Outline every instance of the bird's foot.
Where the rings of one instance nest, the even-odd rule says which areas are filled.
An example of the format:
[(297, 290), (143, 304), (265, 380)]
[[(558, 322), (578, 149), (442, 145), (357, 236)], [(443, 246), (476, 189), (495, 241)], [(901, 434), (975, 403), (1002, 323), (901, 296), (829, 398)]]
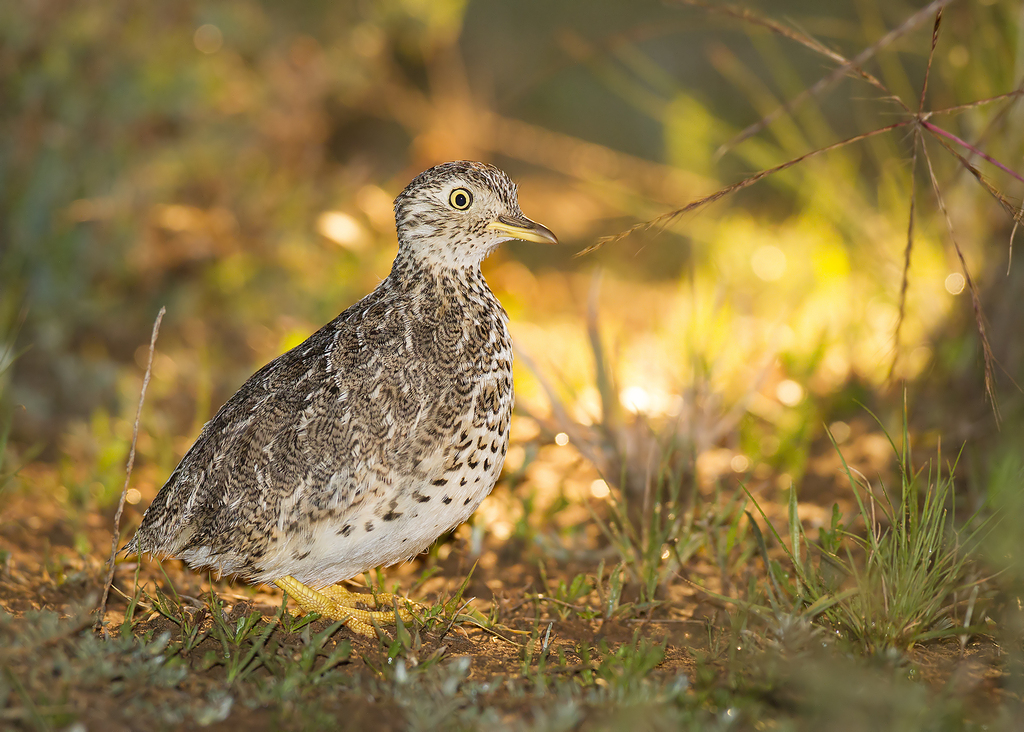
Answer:
[[(372, 623), (383, 624), (396, 624), (396, 614), (404, 622), (411, 622), (414, 617), (405, 605), (414, 603), (401, 597), (387, 593), (372, 595), (351, 592), (340, 585), (334, 585), (318, 590), (309, 587), (290, 576), (274, 581), (277, 586), (289, 594), (305, 613), (315, 612), (328, 619), (344, 621), (346, 626), (355, 633), (372, 638), (378, 637)], [(392, 607), (392, 609), (371, 611), (359, 608), (358, 604), (372, 604), (377, 607)], [(397, 601), (398, 605), (397, 610), (393, 607)]]

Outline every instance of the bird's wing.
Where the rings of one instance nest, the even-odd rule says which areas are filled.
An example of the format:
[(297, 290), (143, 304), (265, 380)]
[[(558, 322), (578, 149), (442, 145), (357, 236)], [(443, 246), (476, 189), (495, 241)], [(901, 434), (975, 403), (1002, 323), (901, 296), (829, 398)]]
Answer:
[[(249, 553), (257, 553), (260, 535), (296, 516), (312, 518), (319, 513), (341, 514), (361, 499), (363, 485), (433, 470), (426, 446), (436, 441), (438, 395), (451, 390), (438, 380), (446, 378), (410, 356), (418, 340), (431, 337), (430, 333), (411, 333), (408, 317), (385, 300), (368, 303), (364, 300), (297, 346), (254, 373), (208, 424), (155, 498), (135, 538), (126, 548), (176, 556), (203, 546), (216, 553), (219, 547), (250, 541)], [(358, 318), (348, 318), (359, 307)]]

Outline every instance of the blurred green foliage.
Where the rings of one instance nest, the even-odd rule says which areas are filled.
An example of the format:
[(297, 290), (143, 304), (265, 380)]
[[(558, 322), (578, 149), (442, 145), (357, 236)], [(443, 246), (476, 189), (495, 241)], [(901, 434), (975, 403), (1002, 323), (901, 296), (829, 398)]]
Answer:
[[(909, 136), (901, 131), (810, 159), (716, 205), (574, 260), (572, 252), (638, 219), (651, 218), (749, 173), (898, 119), (898, 106), (869, 86), (848, 78), (721, 157), (715, 152), (743, 126), (796, 96), (823, 73), (824, 57), (760, 26), (707, 10), (655, 3), (520, 3), (403, 0), (303, 4), (301, 9), (253, 0), (222, 2), (7, 3), (0, 11), (0, 71), (5, 97), (0, 129), (0, 343), (15, 359), (3, 400), (15, 406), (14, 443), (45, 445), (45, 457), (60, 464), (58, 485), (78, 505), (108, 505), (114, 498), (150, 320), (162, 303), (168, 307), (140, 444), (145, 493), (170, 470), (202, 423), (254, 368), (286, 349), (375, 285), (395, 253), (390, 200), (416, 172), (444, 158), (494, 159), (523, 180), (523, 207), (569, 242), (560, 252), (510, 244), (488, 263), (490, 280), (512, 314), (518, 343), (561, 376), (570, 413), (589, 428), (603, 402), (661, 423), (685, 422), (697, 455), (718, 448), (736, 453), (731, 470), (782, 484), (813, 479), (814, 446), (825, 424), (857, 418), (859, 400), (890, 414), (892, 377), (908, 380), (922, 429), (963, 442), (976, 505), (986, 497), (987, 436), (998, 424), (983, 395), (976, 316), (948, 280), (960, 267), (928, 182), (908, 173)], [(1004, 441), (1022, 440), (1021, 420), (1024, 364), (1016, 304), (1024, 286), (1019, 266), (1003, 276), (1010, 220), (949, 154), (928, 142), (961, 246), (979, 286), (997, 362)], [(1010, 1), (948, 6), (932, 66), (926, 108), (938, 109), (1013, 90), (1018, 85), (1020, 8)], [(820, 9), (784, 1), (766, 10), (851, 55), (912, 15), (915, 6), (857, 1)], [(1024, 157), (1020, 106), (1010, 100), (932, 119), (1012, 166)], [(910, 108), (915, 108), (931, 40), (926, 22), (878, 54), (866, 67)], [(596, 387), (579, 297), (586, 268), (610, 270), (597, 300), (617, 379)], [(894, 343), (911, 191), (916, 183), (918, 212), (900, 344)], [(520, 367), (516, 386), (528, 406), (544, 401), (543, 392)], [(1011, 199), (1020, 182), (986, 167)]]
[[(829, 482), (836, 466), (817, 467), (823, 423), (849, 430), (864, 402), (892, 415), (889, 373), (907, 380), (922, 430), (964, 442), (972, 511), (988, 498), (989, 442), (997, 424), (983, 395), (977, 330), (966, 294), (952, 296), (946, 279), (959, 268), (938, 207), (918, 169), (916, 231), (900, 345), (894, 343), (912, 178), (908, 173), (909, 137), (902, 130), (807, 161), (709, 208), (573, 261), (572, 252), (639, 219), (654, 217), (740, 177), (897, 119), (898, 105), (850, 78), (719, 158), (718, 146), (823, 75), (823, 56), (755, 25), (710, 11), (657, 3), (520, 3), (403, 0), (302, 4), (301, 9), (257, 1), (7, 3), (0, 11), (0, 71), (5, 97), (0, 128), (0, 343), (14, 359), (2, 398), (16, 409), (14, 444), (40, 444), (57, 467), (58, 498), (84, 511), (116, 501), (149, 324), (160, 304), (168, 307), (141, 435), (138, 485), (147, 500), (210, 414), (254, 368), (294, 344), (376, 284), (395, 253), (390, 200), (416, 172), (440, 160), (461, 157), (492, 159), (523, 180), (523, 209), (556, 230), (568, 246), (555, 253), (512, 243), (488, 262), (488, 276), (512, 315), (517, 342), (562, 380), (567, 409), (584, 430), (611, 415), (596, 433), (627, 429), (618, 461), (640, 464), (628, 433), (651, 421), (693, 442), (693, 454), (725, 453), (724, 474), (745, 473), (767, 486)], [(961, 246), (978, 281), (998, 362), (1003, 444), (1020, 444), (1022, 400), (1008, 380), (1024, 383), (1024, 354), (1016, 305), (1024, 288), (1019, 266), (1002, 276), (1010, 221), (948, 154), (929, 143)], [(1011, 29), (1024, 22), (1012, 1), (948, 6), (935, 56), (925, 108), (952, 106), (1013, 89), (1018, 83), (1020, 50)], [(769, 18), (795, 13), (798, 27), (851, 56), (911, 15), (916, 7), (862, 1), (819, 9), (783, 1), (764, 11)], [(932, 119), (1012, 166), (1024, 156), (1020, 106), (1006, 101)], [(868, 69), (915, 110), (931, 37), (926, 22), (869, 61)], [(595, 296), (616, 379), (597, 385), (578, 293), (594, 266), (610, 272)], [(521, 366), (516, 388), (532, 412), (546, 397)], [(1006, 175), (992, 179), (1012, 197), (1021, 186)]]
[[(815, 525), (797, 510), (836, 491), (837, 464), (822, 459), (825, 424), (872, 481), (892, 466), (892, 455), (874, 461), (862, 404), (871, 405), (898, 430), (902, 392), (892, 383), (906, 380), (915, 442), (925, 454), (942, 439), (947, 455), (966, 444), (951, 490), (968, 511), (995, 515), (984, 545), (986, 562), (1000, 572), (977, 606), (997, 619), (1014, 693), (1024, 688), (1021, 540), (1024, 353), (1020, 313), (1024, 282), (1020, 266), (1007, 267), (1011, 220), (955, 159), (933, 141), (926, 142), (960, 247), (977, 282), (995, 358), (1001, 425), (985, 398), (978, 330), (969, 295), (955, 284), (960, 265), (922, 164), (911, 173), (909, 127), (808, 160), (710, 207), (573, 260), (574, 251), (763, 169), (903, 118), (897, 103), (850, 77), (720, 157), (719, 147), (834, 68), (823, 56), (750, 22), (673, 2), (399, 0), (281, 3), (256, 0), (15, 0), (0, 4), (0, 482), (41, 446), (48, 463), (23, 481), (24, 494), (61, 504), (81, 556), (92, 552), (86, 524), (117, 501), (150, 324), (161, 304), (168, 307), (143, 420), (131, 504), (144, 507), (210, 414), (250, 373), (376, 285), (395, 254), (391, 199), (417, 172), (443, 159), (480, 158), (500, 164), (521, 181), (523, 208), (567, 242), (559, 251), (511, 243), (487, 262), (488, 278), (512, 315), (515, 337), (564, 399), (565, 427), (544, 421), (545, 392), (518, 362), (517, 391), (543, 427), (515, 440), (507, 468), (521, 490), (514, 551), (594, 558), (587, 540), (584, 501), (609, 495), (619, 474), (645, 475), (659, 445), (682, 443), (673, 471), (709, 501), (706, 513), (685, 517), (680, 491), (624, 496), (617, 537), (635, 565), (550, 582), (561, 616), (595, 592), (609, 620), (637, 609), (622, 597), (630, 569), (661, 599), (694, 554), (686, 540), (699, 533), (727, 585), (755, 553), (739, 499), (725, 501), (727, 481), (746, 481), (760, 500), (794, 484), (803, 503), (789, 506), (792, 525)], [(631, 705), (662, 705), (666, 725), (692, 716), (699, 728), (733, 728), (734, 711), (757, 721), (763, 703), (814, 717), (818, 698), (827, 724), (878, 696), (862, 724), (914, 717), (926, 727), (962, 717), (957, 699), (941, 705), (897, 672), (850, 666), (868, 692), (853, 690), (836, 658), (752, 662), (729, 689), (698, 666), (691, 698), (683, 675), (654, 686), (641, 684), (666, 649), (635, 642), (559, 685), (566, 714), (539, 708), (537, 725), (563, 729), (619, 703), (610, 727), (632, 728)], [(942, 109), (1022, 88), (1024, 15), (1018, 0), (979, 0), (946, 7), (924, 109)], [(758, 8), (852, 57), (921, 8), (911, 2), (777, 0)], [(115, 678), (110, 663), (151, 671), (154, 690), (177, 686), (181, 670), (164, 660), (166, 636), (138, 642), (46, 638), (47, 658), (28, 678), (26, 699), (48, 699), (47, 673), (75, 653), (86, 659), (90, 694)], [(929, 118), (1015, 170), (1024, 172), (1024, 108), (1012, 99)], [(929, 55), (930, 19), (872, 58), (865, 67), (915, 111)], [(467, 669), (387, 667), (375, 684), (402, 703), (447, 711)], [(548, 442), (562, 428), (613, 468), (581, 479)], [(895, 342), (911, 198), (916, 188), (915, 235), (900, 344)], [(996, 187), (1018, 204), (1023, 190), (1017, 179), (984, 165)], [(507, 516), (489, 502), (478, 513), (473, 542)], [(214, 721), (231, 706), (212, 694), (193, 718)], [(642, 506), (646, 535), (630, 537), (628, 506)], [(550, 683), (535, 663), (549, 653), (522, 658), (539, 689)], [(17, 656), (20, 626), (4, 616), (0, 624)], [(27, 622), (57, 632), (56, 620), (43, 614)], [(14, 674), (0, 678), (0, 699), (13, 694)], [(590, 269), (607, 271), (600, 289), (590, 283)], [(308, 661), (324, 650), (305, 635)], [(13, 450), (7, 449), (7, 414), (13, 414)], [(305, 676), (274, 690), (305, 689)], [(584, 322), (588, 287), (596, 315)], [(791, 687), (807, 695), (794, 708)]]
[[(886, 120), (892, 105), (869, 103), (847, 82), (719, 162), (711, 153), (753, 115), (766, 113), (821, 74), (821, 58), (770, 33), (693, 9), (657, 4), (521, 3), (514, 12), (499, 2), (389, 0), (385, 2), (305, 3), (299, 8), (249, 0), (226, 3), (116, 1), (100, 5), (89, 2), (7, 3), (0, 11), (0, 66), (5, 98), (0, 134), (0, 315), (28, 312), (18, 341), (32, 347), (15, 369), (14, 401), (27, 407), (18, 427), (21, 437), (53, 439), (71, 415), (85, 418), (100, 403), (114, 409), (118, 368), (130, 360), (159, 304), (171, 308), (165, 342), (216, 343), (217, 397), (276, 348), (251, 347), (254, 328), (303, 332), (370, 288), (385, 270), (392, 251), (386, 202), (416, 171), (445, 155), (477, 156), (547, 168), (556, 197), (546, 205), (583, 219), (564, 239), (584, 243), (628, 216), (650, 216), (693, 196), (699, 182), (766, 167)], [(748, 241), (769, 227), (766, 240), (789, 240), (789, 266), (800, 261), (800, 231), (824, 239), (805, 280), (786, 278), (791, 294), (730, 282), (730, 301), (742, 314), (744, 289), (758, 313), (777, 301), (784, 319), (793, 313), (793, 297), (823, 278), (892, 298), (894, 289), (889, 248), (905, 223), (907, 197), (903, 143), (895, 134), (784, 173), (739, 199), (750, 215), (701, 215), (673, 229), (679, 234), (596, 259), (623, 262), (634, 277), (657, 280), (693, 256), (699, 268), (740, 273), (750, 250), (739, 246), (733, 262), (714, 255), (724, 240)], [(929, 99), (933, 106), (951, 105), (1014, 88), (1014, 3), (949, 7)], [(796, 13), (805, 30), (852, 50), (908, 16), (910, 5), (837, 4), (823, 14), (786, 1), (766, 10), (777, 15)], [(897, 93), (913, 101), (928, 47), (918, 33), (878, 59), (881, 78)], [(518, 140), (486, 120), (488, 110), (602, 146), (550, 155), (539, 135)], [(360, 248), (328, 248), (316, 230), (319, 215), (334, 208), (352, 214), (369, 230)], [(1012, 112), (985, 140), (987, 151), (1005, 161), (1020, 160), (1020, 143), (1004, 132), (1021, 115)], [(988, 108), (957, 118), (963, 135), (984, 129), (993, 116)], [(572, 269), (575, 265), (513, 245), (510, 256)], [(942, 227), (925, 220), (922, 235), (941, 241)], [(848, 332), (857, 315), (843, 314), (834, 325)], [(579, 190), (591, 200), (584, 211), (578, 206)], [(835, 311), (835, 300), (814, 309)]]

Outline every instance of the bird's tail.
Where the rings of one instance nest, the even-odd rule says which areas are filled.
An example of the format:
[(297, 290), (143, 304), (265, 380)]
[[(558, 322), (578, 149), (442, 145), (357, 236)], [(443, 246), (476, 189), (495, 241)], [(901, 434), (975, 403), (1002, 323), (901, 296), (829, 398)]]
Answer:
[(122, 555), (129, 556), (133, 554), (140, 554), (141, 552), (139, 545), (139, 536), (137, 531), (136, 534), (123, 546), (117, 551), (117, 555)]

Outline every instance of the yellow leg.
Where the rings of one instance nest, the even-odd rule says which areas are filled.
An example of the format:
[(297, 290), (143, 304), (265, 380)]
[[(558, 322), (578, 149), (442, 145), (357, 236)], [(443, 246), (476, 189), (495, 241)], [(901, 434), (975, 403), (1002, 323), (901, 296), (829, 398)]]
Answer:
[(334, 584), (318, 591), (330, 598), (342, 607), (351, 608), (360, 603), (371, 604), (379, 608), (387, 608), (386, 612), (391, 613), (393, 618), (393, 609), (397, 600), (400, 615), (405, 622), (411, 622), (412, 616), (407, 609), (408, 605), (419, 606), (419, 603), (401, 596), (388, 593), (367, 594), (350, 592), (341, 585)]
[[(371, 611), (361, 609), (356, 606), (361, 603), (374, 604), (379, 607), (388, 603), (394, 604), (396, 596), (385, 593), (376, 595), (380, 605), (376, 604), (372, 595), (353, 593), (338, 585), (333, 585), (321, 590), (314, 590), (290, 576), (274, 581), (277, 586), (289, 594), (305, 613), (316, 612), (326, 618), (345, 621), (346, 627), (358, 634), (373, 638), (377, 637), (372, 623), (395, 624), (395, 609)], [(412, 622), (413, 616), (404, 605), (407, 601), (399, 597), (399, 605), (398, 614), (404, 622)]]

